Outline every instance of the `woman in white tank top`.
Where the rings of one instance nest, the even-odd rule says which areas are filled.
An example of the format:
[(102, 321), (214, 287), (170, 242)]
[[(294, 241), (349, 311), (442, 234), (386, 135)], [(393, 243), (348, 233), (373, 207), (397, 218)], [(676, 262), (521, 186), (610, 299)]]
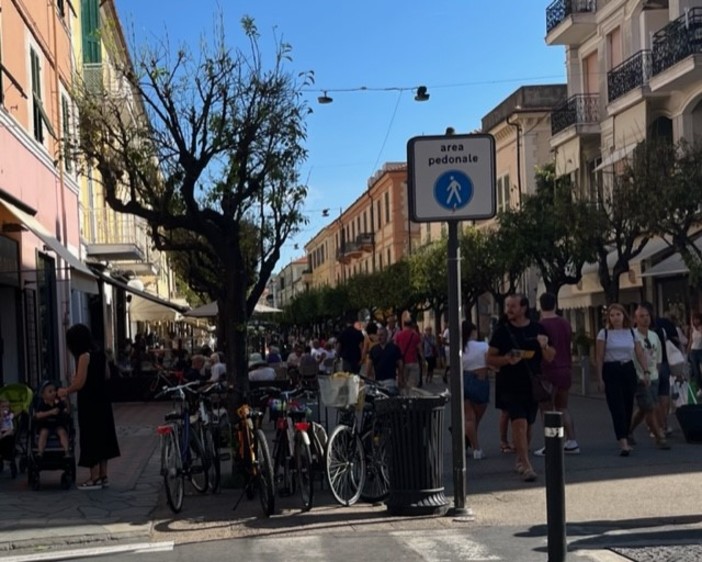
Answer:
[(485, 457), (479, 443), (478, 427), (489, 402), (489, 394), (490, 386), (486, 361), (486, 356), (488, 349), (488, 343), (476, 341), (477, 333), (477, 327), (469, 321), (463, 321), (462, 326), (462, 363), (463, 371), (465, 430), (466, 438), (473, 450), (473, 458), (478, 461)]

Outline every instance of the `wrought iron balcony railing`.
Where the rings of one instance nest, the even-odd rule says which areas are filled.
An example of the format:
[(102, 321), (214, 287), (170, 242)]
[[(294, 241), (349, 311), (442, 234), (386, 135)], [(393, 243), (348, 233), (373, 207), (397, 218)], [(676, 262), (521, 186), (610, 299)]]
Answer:
[(148, 224), (143, 218), (132, 215), (114, 212), (106, 208), (95, 208), (91, 209), (83, 209), (83, 218), (84, 222), (83, 237), (89, 245), (135, 245), (148, 263), (160, 264), (160, 252), (152, 247), (153, 243), (148, 231)]
[(651, 76), (651, 51), (647, 50), (642, 50), (627, 59), (609, 71), (607, 75), (608, 89), (608, 101), (611, 102), (622, 96), (632, 90), (647, 84)]
[(356, 243), (361, 249), (368, 250), (372, 249), (374, 242), (374, 233), (362, 233), (357, 236)]
[(83, 78), (85, 87), (88, 92), (94, 94), (102, 94), (104, 90), (104, 71), (102, 63), (83, 63)]
[(569, 98), (552, 112), (551, 117), (551, 127), (553, 135), (573, 125), (593, 123), (599, 123), (599, 94), (578, 94)]
[(597, 9), (597, 0), (555, 0), (546, 8), (546, 29), (548, 34), (569, 16), (575, 13), (594, 13)]
[(587, 123), (600, 123), (600, 96), (597, 94), (579, 94), (569, 98), (559, 106), (551, 112), (551, 134), (555, 135), (565, 129), (573, 125), (581, 125)]
[(702, 53), (702, 8), (692, 8), (682, 16), (671, 22), (652, 36), (652, 75), (658, 74), (692, 54)]

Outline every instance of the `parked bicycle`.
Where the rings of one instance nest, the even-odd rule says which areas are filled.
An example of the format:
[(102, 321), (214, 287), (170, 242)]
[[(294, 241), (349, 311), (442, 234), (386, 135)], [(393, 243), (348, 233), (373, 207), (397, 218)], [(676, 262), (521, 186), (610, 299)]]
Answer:
[(387, 496), (389, 489), (389, 475), (387, 453), (386, 432), (378, 422), (375, 412), (375, 400), (389, 397), (388, 391), (375, 381), (361, 376), (337, 373), (329, 377), (320, 377), (320, 387), (322, 399), (326, 406), (338, 408), (338, 425), (330, 434), (325, 455), (327, 479), (333, 496), (342, 505), (351, 506), (360, 499), (371, 502), (379, 502)]
[(270, 415), (275, 424), (276, 429), (273, 452), (275, 481), (278, 494), (282, 496), (294, 495), (297, 487), (301, 496), (303, 511), (311, 510), (313, 503), (315, 474), (320, 474), (321, 462), (323, 458), (326, 441), (326, 433), (321, 425), (309, 419), (311, 413), (305, 400), (317, 400), (317, 393), (302, 388), (289, 391), (282, 391), (274, 398), (269, 401)]
[(198, 391), (197, 412), (198, 416), (194, 426), (203, 447), (203, 452), (206, 457), (208, 469), (208, 485), (213, 494), (220, 492), (221, 476), (221, 462), (230, 458), (229, 453), (220, 453), (220, 447), (228, 447), (231, 443), (231, 432), (228, 415), (224, 406), (224, 398), (226, 394), (226, 386), (222, 383), (206, 384)]
[(273, 514), (275, 507), (275, 499), (273, 466), (267, 441), (262, 429), (261, 425), (264, 414), (260, 406), (263, 400), (273, 392), (278, 392), (276, 388), (261, 388), (249, 392), (247, 398), (243, 404), (237, 408), (233, 422), (235, 446), (235, 462), (240, 468), (246, 479), (242, 493), (232, 509), (236, 509), (245, 495), (251, 500), (257, 491), (265, 517), (269, 517)]
[(205, 493), (208, 488), (209, 461), (203, 450), (203, 446), (197, 433), (191, 426), (191, 410), (188, 398), (197, 395), (193, 387), (201, 383), (195, 381), (173, 387), (164, 388), (158, 396), (164, 395), (172, 397), (177, 407), (176, 411), (166, 414), (165, 418), (166, 424), (158, 426), (157, 432), (160, 436), (161, 474), (164, 480), (167, 502), (172, 511), (176, 513), (181, 512), (184, 496), (184, 484), (186, 477), (198, 492)]

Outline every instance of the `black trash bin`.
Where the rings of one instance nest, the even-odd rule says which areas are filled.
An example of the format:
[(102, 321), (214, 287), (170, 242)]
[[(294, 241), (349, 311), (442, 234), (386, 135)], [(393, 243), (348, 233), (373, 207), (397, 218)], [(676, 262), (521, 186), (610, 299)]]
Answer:
[(389, 429), (389, 496), (386, 502), (389, 513), (393, 515), (410, 516), (443, 515), (448, 510), (449, 504), (444, 494), (443, 477), (443, 422), (445, 406), (449, 398), (444, 395), (422, 397), (396, 397), (376, 401), (376, 413), (381, 417), (383, 425)]

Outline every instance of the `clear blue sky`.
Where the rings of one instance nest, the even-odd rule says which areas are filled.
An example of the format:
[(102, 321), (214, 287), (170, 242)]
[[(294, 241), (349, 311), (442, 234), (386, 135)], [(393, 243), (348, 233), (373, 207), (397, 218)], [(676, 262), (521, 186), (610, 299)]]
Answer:
[[(304, 253), (304, 246), (331, 218), (323, 219), (321, 211), (327, 207), (334, 218), (367, 188), (367, 180), (386, 161), (406, 161), (406, 143), (413, 135), (442, 134), (448, 125), (463, 133), (479, 128), (481, 118), (521, 85), (565, 82), (564, 48), (545, 46), (545, 9), (550, 0), (435, 0), (429, 2), (390, 0), (296, 0), (115, 0), (127, 35), (134, 35), (138, 43), (168, 35), (172, 45), (184, 40), (196, 46), (202, 33), (212, 32), (215, 13), (221, 8), (231, 44), (242, 41), (239, 24), (242, 15), (252, 15), (262, 36), (261, 44), (271, 52), (274, 30), (293, 46), (293, 71), (313, 70), (317, 80), (309, 94), (309, 101), (314, 110), (308, 121), (308, 159), (301, 169), (302, 180), (308, 178), (309, 194), (305, 209), (310, 221), (297, 236), (286, 244), (277, 270)], [(367, 87), (371, 88), (414, 87), (426, 84), (431, 97), (428, 102), (415, 103), (413, 91), (388, 91), (332, 92), (336, 89)], [(335, 102), (319, 106), (315, 98), (326, 89)]]

